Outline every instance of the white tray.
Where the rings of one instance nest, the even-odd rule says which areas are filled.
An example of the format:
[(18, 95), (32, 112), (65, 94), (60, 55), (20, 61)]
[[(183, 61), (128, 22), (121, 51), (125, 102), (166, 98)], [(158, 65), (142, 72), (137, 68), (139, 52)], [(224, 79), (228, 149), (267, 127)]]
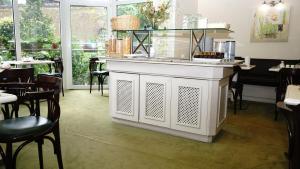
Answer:
[(193, 58), (193, 62), (197, 62), (212, 63), (221, 63), (223, 59), (219, 59), (205, 58)]

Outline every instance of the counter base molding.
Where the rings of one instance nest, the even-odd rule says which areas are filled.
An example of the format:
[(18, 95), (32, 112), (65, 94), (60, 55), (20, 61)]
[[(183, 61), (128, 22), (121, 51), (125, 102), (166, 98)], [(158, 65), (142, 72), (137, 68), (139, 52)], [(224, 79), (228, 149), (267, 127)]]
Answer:
[(125, 62), (121, 60), (108, 60), (108, 67), (110, 74), (110, 97), (109, 99), (110, 111), (113, 121), (137, 127), (148, 129), (205, 142), (212, 142), (214, 138), (222, 128), (227, 115), (227, 101), (229, 76), (232, 72), (232, 68), (225, 66), (211, 66), (176, 64), (156, 63), (144, 61), (145, 62)]
[(168, 128), (156, 126), (150, 125), (148, 124), (135, 122), (121, 119), (116, 118), (112, 118), (112, 121), (117, 123), (126, 125), (134, 127), (141, 128), (145, 129), (159, 132), (172, 135), (186, 138), (198, 141), (210, 143), (213, 141), (214, 137), (215, 136), (210, 136), (195, 134), (181, 131), (175, 130)]

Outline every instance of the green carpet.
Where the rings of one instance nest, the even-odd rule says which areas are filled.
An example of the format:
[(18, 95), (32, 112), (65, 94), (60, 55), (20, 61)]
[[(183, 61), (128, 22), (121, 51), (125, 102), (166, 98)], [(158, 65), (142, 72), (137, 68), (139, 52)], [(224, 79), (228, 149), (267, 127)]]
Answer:
[[(65, 96), (61, 100), (61, 117), (60, 122), (63, 159), (65, 169), (287, 169), (288, 163), (283, 154), (287, 149), (287, 132), (283, 117), (277, 122), (273, 121), (273, 116), (274, 106), (270, 104), (265, 104), (249, 102), (245, 102), (246, 110), (238, 111), (237, 115), (232, 114), (231, 104), (229, 107), (229, 117), (223, 130), (213, 144), (209, 144), (151, 131), (140, 129), (118, 124), (112, 122), (108, 110), (108, 103), (107, 90), (103, 98), (95, 89), (90, 95), (88, 90), (71, 90), (66, 92)], [(28, 169), (39, 168), (37, 153), (37, 145), (34, 142), (22, 150), (17, 159), (17, 169)], [(46, 140), (44, 147), (44, 163), (46, 169), (57, 169), (57, 164), (56, 157), (53, 153), (52, 145)]]

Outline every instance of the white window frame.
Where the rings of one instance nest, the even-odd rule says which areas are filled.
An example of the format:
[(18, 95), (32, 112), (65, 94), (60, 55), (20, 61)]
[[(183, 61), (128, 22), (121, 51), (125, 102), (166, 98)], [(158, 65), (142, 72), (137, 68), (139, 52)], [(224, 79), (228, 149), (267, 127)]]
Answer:
[[(101, 7), (106, 7), (107, 9), (108, 36), (112, 35), (111, 34), (111, 26), (110, 17), (116, 16), (117, 10), (117, 5), (122, 5), (147, 2), (147, 0), (126, 0), (122, 1), (114, 0), (55, 0), (60, 2), (60, 18), (61, 50), (62, 57), (64, 61), (64, 65), (65, 69), (64, 74), (65, 89), (87, 89), (89, 86), (81, 85), (73, 85), (72, 66), (72, 49), (71, 42), (72, 38), (71, 33), (71, 6), (78, 6)], [(18, 9), (18, 0), (12, 0), (13, 4), (12, 5), (13, 14), (15, 30), (15, 43), (16, 57), (18, 61), (22, 58), (21, 53), (21, 41), (20, 32), (21, 34), (20, 27), (20, 12)], [(105, 85), (104, 88), (108, 88)]]
[[(64, 63), (65, 71), (64, 73), (66, 89), (89, 89), (89, 86), (83, 85), (73, 85), (73, 79), (72, 60), (72, 44), (71, 46), (72, 41), (71, 20), (71, 6), (75, 6), (94, 7), (103, 7), (107, 8), (107, 18), (110, 18), (111, 18), (108, 0), (107, 1), (99, 0), (69, 0), (71, 1), (65, 0), (61, 0), (61, 11), (63, 12), (61, 15), (61, 25), (62, 33), (61, 31), (62, 37), (61, 36), (62, 48), (62, 56), (65, 62)], [(110, 32), (110, 26), (109, 19), (108, 20), (108, 32)], [(104, 86), (105, 89), (108, 86)]]

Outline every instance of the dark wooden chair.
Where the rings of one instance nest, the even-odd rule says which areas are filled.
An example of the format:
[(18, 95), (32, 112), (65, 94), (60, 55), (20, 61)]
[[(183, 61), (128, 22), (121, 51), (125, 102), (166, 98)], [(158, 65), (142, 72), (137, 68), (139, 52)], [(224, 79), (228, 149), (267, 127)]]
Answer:
[(29, 83), (34, 81), (35, 80), (34, 75), (34, 68), (14, 68), (12, 69), (6, 69), (0, 73), (0, 83), (15, 82), (22, 82)]
[[(22, 83), (24, 82), (19, 83), (13, 82), (9, 82), (11, 83), (0, 83), (0, 86), (2, 90), (3, 88), (6, 92), (7, 93), (13, 94), (17, 96), (17, 100), (13, 102), (9, 103), (5, 103), (3, 107), (1, 109), (4, 115), (4, 118), (7, 119), (15, 117), (19, 117), (19, 113), (18, 115), (20, 105), (25, 105), (30, 111), (32, 107), (32, 102), (30, 102), (26, 96), (26, 92), (28, 92), (34, 90), (35, 86), (35, 83)], [(11, 107), (11, 108), (8, 107), (12, 106)]]
[(109, 76), (109, 72), (106, 70), (102, 70), (102, 65), (101, 63), (99, 68), (98, 70), (98, 65), (99, 65), (96, 61), (100, 60), (97, 58), (90, 58), (89, 64), (90, 80), (90, 92), (91, 94), (93, 79), (93, 77), (96, 76), (98, 80), (98, 89), (99, 91), (101, 86), (101, 93), (103, 97), (103, 85), (106, 77)]
[(243, 88), (243, 84), (240, 79), (240, 77), (241, 67), (237, 65), (233, 67), (233, 71), (234, 73), (230, 76), (229, 81), (229, 88), (232, 93), (234, 102), (234, 114), (236, 114), (237, 110), (237, 105), (238, 97), (240, 98), (239, 103), (240, 109), (242, 109), (242, 98)]
[[(16, 117), (18, 117), (19, 105), (22, 104), (26, 105), (30, 110), (30, 104), (26, 103), (26, 98), (24, 94), (31, 89), (34, 85), (33, 83), (35, 79), (34, 76), (34, 68), (17, 68), (15, 69), (7, 69), (0, 73), (0, 89), (4, 90), (8, 93), (15, 94), (18, 98), (16, 102), (6, 103), (4, 104), (4, 108), (1, 108), (3, 113), (4, 113), (5, 118), (9, 118), (13, 116), (15, 114)], [(9, 108), (11, 105), (11, 109)]]
[(277, 96), (276, 99), (276, 106), (275, 115), (274, 119), (277, 120), (278, 118), (278, 109), (285, 109), (286, 107), (283, 102), (283, 101), (285, 97), (286, 90), (288, 85), (295, 84), (297, 85), (300, 84), (300, 69), (284, 68), (280, 70), (279, 75), (279, 84), (277, 88), (276, 89)]
[[(37, 78), (37, 80), (35, 84), (35, 91), (39, 92), (46, 91), (54, 91), (53, 98), (54, 96), (55, 101), (59, 103), (60, 99), (60, 93), (62, 89), (61, 88), (61, 81), (62, 79), (58, 77), (43, 75), (38, 75)], [(39, 111), (39, 105), (36, 105), (36, 107), (35, 111)], [(35, 113), (37, 112), (33, 112), (31, 113)], [(29, 93), (28, 91), (27, 93)]]
[[(50, 60), (54, 61), (53, 66), (54, 69), (52, 69), (52, 67), (50, 64), (49, 67), (50, 72), (48, 73), (42, 73), (39, 75), (44, 75), (58, 77), (62, 79), (61, 84), (61, 89), (63, 90), (61, 90), (63, 97), (64, 95), (63, 79), (63, 72), (64, 70), (63, 61), (61, 57), (56, 57), (58, 58), (54, 58)], [(53, 73), (52, 70), (54, 70)]]
[[(41, 111), (34, 110), (35, 114), (31, 116), (22, 117), (13, 119), (8, 119), (0, 121), (0, 143), (6, 144), (6, 150), (4, 151), (0, 144), (0, 153), (4, 161), (5, 167), (7, 169), (16, 169), (16, 164), (17, 156), (24, 146), (32, 142), (37, 142), (38, 146), (38, 150), (40, 166), (41, 169), (43, 168), (43, 154), (42, 147), (44, 139), (48, 139), (53, 143), (54, 147), (54, 152), (57, 157), (59, 169), (63, 169), (63, 164), (61, 152), (59, 127), (60, 107), (57, 101), (54, 100), (54, 91), (45, 91), (41, 92), (34, 92), (28, 93), (28, 99), (35, 101), (35, 105), (39, 105), (40, 100), (47, 100), (48, 110), (47, 118), (40, 116), (40, 113), (35, 113)], [(21, 143), (13, 153), (13, 143), (17, 142), (21, 142)], [(53, 133), (54, 138), (48, 134)], [(39, 108), (39, 106), (35, 106), (35, 109)]]
[(300, 160), (299, 162), (300, 154), (300, 109), (300, 105), (296, 106), (286, 106), (285, 108), (281, 108), (278, 110), (283, 113), (285, 117), (287, 122), (288, 138), (289, 143), (288, 144), (288, 152), (286, 153), (285, 154), (287, 158), (289, 161), (289, 169), (299, 169), (300, 167)]

